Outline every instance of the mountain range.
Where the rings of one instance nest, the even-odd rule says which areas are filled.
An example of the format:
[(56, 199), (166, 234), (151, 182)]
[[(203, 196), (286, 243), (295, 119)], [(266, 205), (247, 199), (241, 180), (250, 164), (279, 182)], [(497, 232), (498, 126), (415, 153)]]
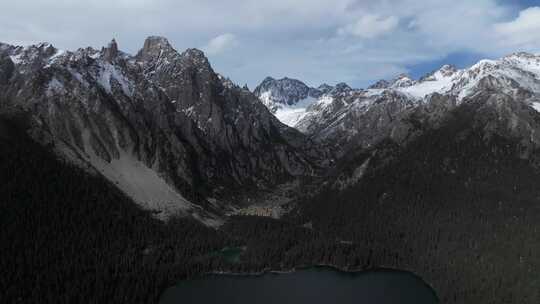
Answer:
[[(0, 139), (3, 145), (2, 175), (3, 215), (9, 225), (2, 234), (4, 251), (15, 260), (21, 251), (46, 252), (33, 267), (14, 268), (7, 262), (18, 285), (52, 284), (26, 296), (17, 288), (7, 288), (10, 299), (53, 299), (49, 293), (70, 277), (82, 277), (73, 290), (87, 290), (66, 295), (66, 302), (83, 300), (80, 294), (95, 294), (86, 301), (114, 298), (118, 302), (155, 302), (161, 288), (179, 278), (187, 278), (207, 272), (257, 272), (271, 270), (287, 271), (301, 266), (326, 264), (350, 271), (382, 267), (408, 269), (422, 276), (437, 291), (442, 303), (538, 303), (540, 192), (536, 182), (540, 176), (540, 55), (517, 53), (495, 60), (483, 60), (463, 70), (447, 65), (417, 80), (403, 74), (390, 81), (382, 80), (363, 90), (342, 83), (310, 87), (299, 80), (266, 78), (252, 91), (215, 72), (202, 51), (193, 48), (178, 53), (165, 37), (150, 36), (135, 56), (122, 51), (114, 39), (103, 49), (85, 48), (66, 52), (46, 43), (23, 47), (0, 43)], [(51, 283), (41, 274), (33, 276), (29, 274), (50, 264), (58, 278)], [(103, 276), (103, 286), (84, 275), (86, 270), (72, 265), (87, 265)], [(230, 262), (219, 253), (232, 246), (241, 252), (238, 262)], [(115, 294), (115, 287), (145, 285), (129, 294)], [(85, 240), (69, 234), (73, 226), (82, 229)], [(84, 212), (77, 208), (77, 196), (84, 202)], [(28, 245), (34, 235), (46, 236)], [(96, 255), (89, 248), (99, 243)], [(81, 264), (75, 251), (86, 258)], [(144, 283), (135, 283), (144, 272)], [(4, 278), (2, 285), (13, 285)]]
[(319, 154), (309, 150), (313, 148), (302, 134), (281, 124), (259, 101), (256, 96), (214, 72), (202, 51), (191, 49), (179, 54), (164, 37), (149, 37), (135, 57), (121, 52), (114, 40), (107, 46), (98, 51), (88, 47), (72, 52), (59, 50), (46, 43), (27, 47), (1, 46), (0, 61), (3, 91), (0, 98), (2, 111), (26, 113), (33, 137), (45, 145), (51, 145), (57, 154), (108, 179), (142, 206), (154, 211), (164, 218), (177, 213), (194, 216), (211, 225), (218, 225), (222, 214), (234, 205), (239, 205), (257, 190), (264, 190), (279, 182), (303, 175), (309, 175), (317, 166)]
[[(474, 97), (481, 92), (496, 91), (517, 100), (529, 109), (540, 109), (540, 56), (524, 53), (516, 53), (497, 60), (482, 60), (473, 66), (460, 70), (450, 65), (445, 65), (415, 81), (403, 73), (391, 81), (381, 80), (366, 89), (352, 89), (345, 84), (339, 84), (334, 87), (324, 85), (326, 91), (308, 87), (300, 81), (286, 78), (278, 80), (267, 78), (253, 91), (274, 114), (284, 123), (292, 126), (316, 141), (330, 143), (335, 146), (337, 150), (353, 148), (368, 148), (387, 138), (400, 142), (410, 135), (408, 131), (412, 127), (407, 121), (411, 115), (441, 116)], [(512, 127), (515, 132), (526, 132), (530, 134), (519, 134), (537, 145), (538, 141), (535, 130), (516, 130)], [(528, 123), (525, 129), (535, 128), (534, 124)]]

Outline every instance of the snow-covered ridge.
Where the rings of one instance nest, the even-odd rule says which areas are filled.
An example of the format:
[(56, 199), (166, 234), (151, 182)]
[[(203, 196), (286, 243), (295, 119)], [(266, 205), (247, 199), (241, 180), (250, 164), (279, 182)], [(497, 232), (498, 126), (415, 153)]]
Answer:
[(46, 66), (49, 65), (66, 53), (64, 50), (57, 49), (49, 43), (45, 42), (33, 45), (25, 46), (14, 46), (6, 44), (0, 43), (0, 52), (6, 54), (11, 60), (15, 65), (20, 65), (36, 63), (40, 63)]
[(334, 86), (323, 84), (316, 88), (310, 87), (298, 80), (289, 78), (275, 79), (271, 77), (267, 77), (263, 81), (254, 91), (254, 94), (258, 96), (261, 101), (282, 123), (292, 127), (297, 127), (298, 123), (305, 118), (306, 114), (316, 109), (320, 109), (330, 103), (329, 100), (333, 100), (333, 96), (343, 96), (350, 93), (354, 90), (344, 83), (339, 83)]
[[(422, 99), (429, 95), (434, 93), (445, 94), (451, 94), (457, 96), (460, 100), (475, 92), (476, 87), (483, 78), (490, 76), (507, 81), (514, 81), (522, 88), (535, 93), (540, 93), (540, 56), (527, 53), (515, 53), (496, 60), (485, 59), (480, 61), (468, 68), (462, 69), (457, 69), (449, 65), (445, 65), (438, 70), (421, 78), (420, 80), (416, 81), (404, 76), (400, 77), (385, 89), (393, 89), (410, 95), (415, 98)], [(380, 89), (368, 89), (369, 94), (378, 94)]]
[(306, 112), (309, 107), (318, 100), (313, 97), (308, 97), (299, 101), (293, 105), (285, 105), (279, 106), (276, 110), (274, 114), (281, 122), (289, 126), (293, 127), (302, 119)]
[(526, 53), (515, 53), (496, 60), (481, 60), (468, 68), (458, 69), (448, 64), (416, 80), (403, 74), (390, 81), (382, 80), (365, 89), (353, 89), (343, 84), (328, 88), (318, 97), (290, 105), (278, 102), (286, 94), (278, 90), (267, 89), (259, 94), (261, 101), (283, 122), (314, 138), (325, 140), (344, 138), (352, 138), (360, 133), (365, 140), (365, 147), (388, 134), (397, 138), (400, 133), (398, 124), (392, 129), (397, 117), (404, 117), (409, 112), (421, 105), (428, 105), (434, 93), (450, 96), (447, 100), (458, 104), (480, 91), (495, 90), (513, 96), (517, 96), (517, 99), (536, 110), (540, 110), (540, 56)]

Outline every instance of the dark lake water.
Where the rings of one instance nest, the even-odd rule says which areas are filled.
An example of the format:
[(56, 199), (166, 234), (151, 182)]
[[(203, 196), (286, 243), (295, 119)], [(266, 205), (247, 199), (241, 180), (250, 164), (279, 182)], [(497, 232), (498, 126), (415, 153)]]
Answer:
[(346, 304), (350, 303), (361, 304), (431, 304), (438, 303), (438, 299), (432, 289), (420, 278), (408, 272), (385, 270), (351, 273), (337, 271), (327, 268), (313, 268), (286, 274), (267, 274), (259, 276), (212, 275), (201, 279), (186, 281), (166, 290), (161, 299), (160, 304), (188, 304), (233, 303), (237, 304), (252, 303), (264, 304), (271, 303), (307, 303), (312, 304), (327, 303)]

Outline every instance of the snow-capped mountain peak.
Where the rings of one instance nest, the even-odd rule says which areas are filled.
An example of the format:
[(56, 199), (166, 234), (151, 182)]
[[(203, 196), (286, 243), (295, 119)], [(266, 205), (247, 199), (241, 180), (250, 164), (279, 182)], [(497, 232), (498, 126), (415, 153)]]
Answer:
[(271, 77), (266, 77), (260, 85), (255, 88), (254, 93), (259, 96), (267, 95), (271, 102), (279, 104), (291, 106), (308, 97), (316, 97), (320, 96), (320, 92), (317, 89), (311, 88), (299, 80), (286, 77), (277, 80)]
[(339, 83), (334, 86), (323, 84), (316, 88), (307, 86), (306, 84), (298, 80), (285, 77), (281, 79), (275, 79), (271, 77), (266, 77), (259, 86), (257, 86), (253, 93), (258, 96), (262, 103), (283, 123), (293, 127), (297, 127), (298, 122), (303, 119), (307, 111), (312, 111), (312, 109), (320, 109), (330, 104), (334, 96), (346, 96), (355, 90), (345, 83)]
[(419, 82), (428, 81), (435, 81), (446, 78), (451, 77), (458, 71), (458, 69), (452, 65), (444, 65), (439, 69), (433, 72), (426, 75), (419, 80)]
[(149, 36), (145, 41), (143, 47), (136, 56), (142, 60), (149, 60), (157, 58), (165, 54), (169, 53), (176, 52), (169, 42), (165, 37), (157, 36)]
[(468, 68), (462, 69), (458, 69), (451, 65), (444, 65), (439, 69), (422, 77), (417, 81), (405, 74), (400, 75), (391, 82), (382, 80), (368, 88), (369, 95), (378, 94), (387, 89), (396, 90), (409, 95), (413, 98), (419, 99), (423, 99), (427, 96), (434, 93), (455, 95), (460, 100), (473, 93), (478, 89), (477, 86), (483, 78), (491, 76), (499, 79), (503, 79), (507, 82), (511, 80), (516, 82), (523, 89), (533, 92), (540, 92), (540, 57), (529, 53), (515, 53), (497, 60), (485, 59), (479, 61)]
[[(290, 126), (294, 126), (301, 117), (307, 108), (321, 96), (323, 92), (316, 88), (309, 87), (304, 83), (296, 79), (286, 77), (279, 79), (275, 79), (271, 77), (266, 77), (259, 86), (255, 88), (254, 93), (271, 112), (283, 123)], [(322, 88), (330, 90), (330, 86)]]
[(317, 86), (317, 90), (319, 90), (322, 94), (326, 94), (330, 92), (333, 88), (333, 87), (325, 83), (323, 84), (321, 84), (318, 88)]
[(118, 55), (119, 52), (118, 45), (115, 39), (112, 39), (112, 40), (108, 45), (107, 47), (102, 49), (103, 56), (105, 60), (110, 61), (114, 60)]
[(390, 87), (395, 88), (407, 87), (415, 84), (416, 83), (409, 75), (405, 74), (400, 74), (393, 80), (390, 86)]

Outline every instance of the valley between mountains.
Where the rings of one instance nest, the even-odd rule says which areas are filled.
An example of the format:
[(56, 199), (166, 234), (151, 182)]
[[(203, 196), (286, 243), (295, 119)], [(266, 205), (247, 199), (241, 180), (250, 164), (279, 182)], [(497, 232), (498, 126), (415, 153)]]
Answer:
[(417, 80), (403, 74), (392, 80), (382, 80), (363, 90), (341, 83), (311, 87), (296, 79), (267, 77), (252, 91), (215, 72), (202, 51), (193, 48), (179, 53), (165, 37), (148, 36), (138, 54), (125, 54), (114, 40), (103, 49), (84, 48), (66, 52), (46, 43), (23, 47), (0, 43), (0, 128), (1, 266), (6, 272), (0, 282), (7, 303), (157, 303), (163, 290), (180, 280), (212, 272), (252, 273), (270, 270), (285, 271), (309, 265), (332, 265), (344, 270), (359, 270), (383, 267), (409, 270), (419, 275), (435, 289), (442, 303), (540, 303), (540, 287), (540, 55), (519, 52), (496, 60), (483, 60), (463, 70), (447, 65)]

